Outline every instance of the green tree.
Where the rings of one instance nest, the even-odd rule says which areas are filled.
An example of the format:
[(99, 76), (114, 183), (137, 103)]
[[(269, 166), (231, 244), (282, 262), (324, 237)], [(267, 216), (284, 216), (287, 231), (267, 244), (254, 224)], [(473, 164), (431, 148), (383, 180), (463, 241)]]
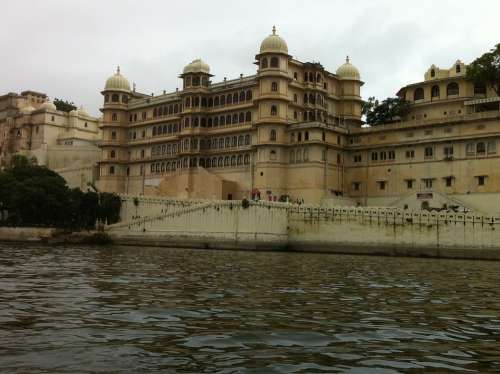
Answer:
[(471, 64), (467, 66), (467, 70), (466, 77), (471, 80), (477, 85), (492, 88), (498, 97), (500, 94), (500, 42), (493, 49), (474, 60)]
[(73, 102), (69, 102), (61, 99), (55, 98), (53, 101), (54, 104), (59, 111), (69, 112), (77, 109)]
[(410, 103), (407, 101), (398, 97), (394, 98), (388, 98), (380, 102), (374, 97), (371, 97), (363, 103), (362, 113), (366, 116), (366, 123), (373, 126), (389, 123), (404, 119), (405, 116), (409, 113), (410, 107)]
[(69, 189), (64, 179), (58, 174), (44, 167), (27, 164), (21, 161), (16, 163), (10, 169), (0, 172), (0, 206), (8, 211), (9, 217), (9, 223), (18, 226), (47, 226), (76, 229), (93, 228), (98, 217), (110, 223), (116, 223), (119, 219), (121, 204), (121, 200), (116, 194), (106, 193), (99, 195), (95, 192), (83, 192), (78, 189)]

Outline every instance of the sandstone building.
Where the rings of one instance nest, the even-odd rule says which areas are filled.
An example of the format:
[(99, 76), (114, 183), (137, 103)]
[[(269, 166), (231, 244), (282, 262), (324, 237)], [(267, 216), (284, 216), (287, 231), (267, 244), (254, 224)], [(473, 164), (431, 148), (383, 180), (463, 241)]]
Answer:
[(496, 146), (500, 133), (499, 98), (484, 87), (476, 87), (465, 79), (466, 65), (458, 60), (449, 70), (430, 66), (423, 82), (403, 87), (397, 94), (412, 103), (410, 115), (398, 122), (374, 127), (362, 127), (360, 90), (363, 84), (358, 69), (348, 60), (332, 73), (318, 62), (301, 62), (290, 55), (286, 42), (274, 30), (263, 40), (255, 59), (256, 75), (214, 82), (208, 65), (199, 59), (187, 65), (180, 75), (183, 89), (155, 96), (137, 92), (119, 70), (107, 80), (104, 90), (100, 174), (99, 186), (102, 190), (134, 194), (161, 195), (184, 198), (238, 199), (253, 196), (273, 200), (286, 197), (311, 203), (377, 205), (413, 205), (425, 202), (432, 206), (455, 205), (486, 211), (494, 198), (500, 203), (500, 179)]
[(33, 91), (25, 91), (20, 94), (10, 93), (0, 96), (0, 169), (8, 166), (13, 155), (17, 154), (24, 155), (37, 164), (46, 166), (60, 173), (68, 182), (70, 186), (75, 187), (85, 188), (88, 182), (93, 182), (96, 177), (95, 166), (99, 159), (100, 154), (97, 144), (101, 137), (98, 119), (89, 115), (83, 108), (69, 112), (58, 111), (53, 103), (49, 101), (46, 94)]

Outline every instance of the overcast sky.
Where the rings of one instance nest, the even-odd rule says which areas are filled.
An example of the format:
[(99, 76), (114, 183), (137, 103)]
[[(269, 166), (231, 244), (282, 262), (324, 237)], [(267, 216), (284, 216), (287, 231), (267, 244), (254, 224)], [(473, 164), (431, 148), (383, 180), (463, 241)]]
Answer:
[(172, 91), (181, 86), (178, 75), (186, 64), (199, 56), (210, 65), (214, 83), (221, 80), (255, 73), (254, 58), (264, 37), (268, 36), (274, 23), (278, 32), (287, 42), (290, 55), (302, 61), (318, 61), (328, 70), (334, 72), (348, 54), (359, 69), (363, 80), (362, 96), (392, 97), (400, 87), (423, 79), (423, 74), (432, 63), (447, 69), (459, 58), (467, 63), (500, 42), (499, 0), (410, 1), (394, 0), (337, 1), (331, 0), (299, 1), (289, 0), (241, 1), (193, 0), (189, 1), (61, 0), (6, 0), (1, 3), (2, 17), (0, 24), (0, 94), (30, 89), (47, 93), (51, 99), (55, 97), (67, 99), (85, 107), (96, 116), (102, 101), (101, 91), (107, 78), (113, 74), (118, 64), (131, 83), (135, 81), (139, 92), (160, 94), (163, 90)]

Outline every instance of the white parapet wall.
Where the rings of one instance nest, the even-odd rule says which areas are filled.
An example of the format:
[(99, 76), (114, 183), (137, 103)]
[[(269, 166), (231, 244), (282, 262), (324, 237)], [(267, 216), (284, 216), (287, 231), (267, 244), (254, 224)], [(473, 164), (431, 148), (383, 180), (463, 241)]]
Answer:
[(129, 244), (146, 244), (168, 246), (218, 248), (278, 249), (286, 247), (288, 241), (287, 232), (287, 205), (281, 204), (250, 202), (248, 207), (244, 207), (241, 201), (201, 201), (183, 206), (175, 205), (173, 199), (169, 208), (158, 214), (134, 219), (130, 221), (118, 223), (107, 227), (108, 234), (117, 242)]
[(329, 209), (304, 207), (294, 207), (289, 209), (289, 241), (292, 248), (302, 250), (326, 251), (340, 253), (402, 255), (459, 258), (500, 259), (500, 217), (486, 216), (475, 214), (440, 212), (414, 211), (386, 208), (333, 208)]
[(328, 208), (266, 202), (250, 202), (247, 207), (240, 201), (179, 200), (160, 198), (137, 198), (130, 196), (122, 196), (123, 206), (122, 222), (106, 227), (107, 232), (114, 240), (123, 244), (210, 248), (255, 249), (279, 249), (338, 253), (395, 255), (483, 259), (500, 259), (500, 217), (468, 213), (414, 211), (391, 208), (344, 207)]

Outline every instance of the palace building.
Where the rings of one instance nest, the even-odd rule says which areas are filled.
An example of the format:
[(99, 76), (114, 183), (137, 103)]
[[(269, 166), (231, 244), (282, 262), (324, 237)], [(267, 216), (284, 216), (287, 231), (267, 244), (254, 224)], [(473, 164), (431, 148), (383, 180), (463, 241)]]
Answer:
[(54, 103), (50, 102), (46, 94), (33, 91), (24, 91), (20, 94), (10, 93), (0, 96), (0, 169), (9, 167), (13, 155), (24, 155), (32, 162), (53, 169), (65, 177), (70, 186), (85, 189), (87, 185), (96, 179), (96, 170), (95, 166), (99, 160), (100, 153), (97, 144), (101, 137), (98, 118), (92, 117), (83, 107), (68, 112), (58, 111)]
[(361, 89), (363, 84), (358, 69), (348, 60), (333, 73), (317, 62), (302, 62), (289, 55), (287, 43), (274, 30), (263, 40), (255, 57), (256, 75), (214, 81), (208, 65), (198, 58), (185, 67), (179, 77), (182, 81), (182, 90), (154, 96), (137, 92), (119, 70), (106, 81), (104, 91), (99, 187), (104, 191), (185, 198), (234, 199), (257, 197), (268, 200), (289, 199), (324, 205), (340, 204), (409, 206), (424, 203), (434, 206), (457, 206), (485, 211), (493, 198), (500, 203), (500, 179), (496, 144), (500, 136), (499, 98), (486, 87), (476, 87), (465, 79), (466, 65), (458, 60), (449, 70), (432, 65), (426, 73), (424, 81), (404, 87), (396, 94), (411, 102), (410, 114), (397, 122), (373, 127), (363, 127)]

